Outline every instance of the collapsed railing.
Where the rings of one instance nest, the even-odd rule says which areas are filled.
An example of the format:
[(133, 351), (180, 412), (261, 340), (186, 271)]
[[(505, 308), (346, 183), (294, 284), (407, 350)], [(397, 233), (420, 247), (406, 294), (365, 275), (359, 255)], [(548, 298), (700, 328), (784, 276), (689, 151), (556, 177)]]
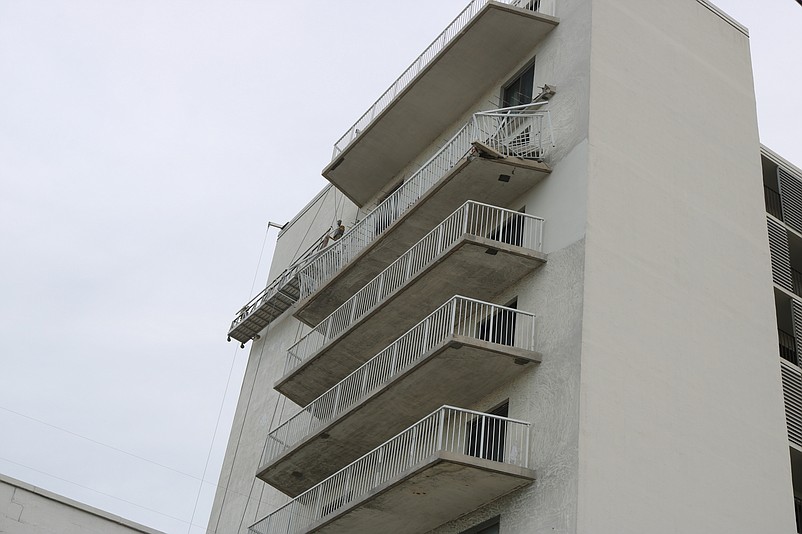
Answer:
[[(466, 7), (427, 48), (350, 128), (334, 145), (332, 160), (336, 158), (350, 143), (356, 139), (359, 135), (424, 69), (461, 32), (490, 0), (472, 0)], [(495, 1), (552, 16), (555, 14), (555, 0), (495, 0)]]
[(301, 281), (301, 299), (308, 297), (362, 251), (414, 204), (436, 183), (463, 158), (471, 151), (473, 142), (479, 142), (503, 155), (543, 160), (549, 146), (554, 146), (549, 111), (533, 111), (533, 108), (546, 104), (542, 101), (519, 106), (476, 113), (456, 134), (409, 179), (329, 248), (309, 262), (299, 273)]
[[(251, 336), (243, 336), (239, 327), (259, 309), (268, 305), (272, 307), (272, 315), (277, 316), (298, 300), (296, 293), (300, 292), (298, 273), (319, 254), (320, 240), (316, 240), (306, 251), (258, 294), (242, 307), (232, 322), (229, 329), (229, 339), (234, 338), (244, 343)], [(288, 289), (292, 290), (291, 294)]]
[(459, 208), (371, 281), (363, 287), (300, 340), (288, 349), (284, 372), (285, 376), (375, 307), (388, 295), (404, 284), (433, 262), (439, 255), (466, 234), (537, 251), (542, 250), (543, 218), (473, 201), (468, 201)]
[(302, 494), (250, 527), (250, 534), (290, 534), (303, 531), (322, 519), (336, 513), (383, 484), (421, 464), (438, 452), (450, 452), (520, 467), (528, 468), (530, 424), (522, 421), (448, 406), (443, 406), (428, 416)]
[(351, 374), (268, 434), (261, 465), (267, 464), (314, 432), (326, 426), (341, 414), (359, 403), (370, 393), (414, 365), (431, 350), (453, 336), (461, 336), (526, 350), (535, 350), (535, 314), (456, 295)]

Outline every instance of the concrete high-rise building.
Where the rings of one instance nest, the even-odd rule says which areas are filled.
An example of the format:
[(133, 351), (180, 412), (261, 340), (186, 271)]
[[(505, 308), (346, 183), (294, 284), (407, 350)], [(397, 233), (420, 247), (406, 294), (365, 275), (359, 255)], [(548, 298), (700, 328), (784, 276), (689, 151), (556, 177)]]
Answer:
[[(802, 276), (791, 269), (796, 258), (802, 272), (802, 173), (759, 145), (748, 31), (706, 0), (474, 0), (339, 140), (322, 173), (331, 183), (280, 231), (267, 288), (241, 309), (230, 327), (230, 337), (252, 348), (208, 530), (221, 533), (474, 533), (534, 534), (795, 533), (793, 473), (802, 445), (802, 386), (794, 339), (802, 334)], [(788, 390), (789, 432), (785, 423), (781, 372)]]

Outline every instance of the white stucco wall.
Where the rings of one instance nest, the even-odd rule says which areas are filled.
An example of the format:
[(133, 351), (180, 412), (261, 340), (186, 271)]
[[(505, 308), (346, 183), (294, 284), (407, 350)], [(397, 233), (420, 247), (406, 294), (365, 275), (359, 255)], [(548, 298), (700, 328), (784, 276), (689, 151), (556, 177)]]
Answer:
[(593, 0), (588, 208), (580, 397), (578, 533), (601, 534), (701, 532), (708, 533), (795, 533), (788, 454), (781, 393), (753, 87), (748, 37), (697, 1)]
[[(522, 52), (521, 66), (537, 54), (536, 83), (557, 85), (557, 94), (550, 104), (558, 146), (551, 157), (554, 173), (507, 207), (544, 217), (547, 264), (495, 300), (501, 304), (518, 295), (519, 308), (537, 313), (542, 364), (469, 408), (484, 410), (509, 397), (511, 416), (533, 422), (532, 462), (538, 478), (534, 484), (435, 530), (439, 534), (454, 534), (501, 513), (504, 534), (575, 534), (691, 532), (718, 533), (793, 532), (793, 508), (780, 386), (753, 91), (747, 38), (739, 29), (694, 0), (662, 3), (634, 0), (561, 0), (557, 8), (561, 23), (536, 50)], [(286, 313), (267, 328), (253, 345), (223, 469), (209, 528), (218, 532), (246, 532), (246, 527), (289, 500), (254, 477), (268, 431), (298, 409), (271, 388), (283, 369), (285, 351), (307, 328)], [(331, 188), (316, 199), (279, 237), (271, 273), (273, 277), (334, 222), (341, 196)], [(390, 182), (410, 176), (454, 131), (449, 130)], [(493, 91), (481, 97), (472, 111), (494, 107), (503, 78)], [(341, 213), (348, 228), (357, 210), (346, 198)], [(469, 112), (451, 130), (469, 120)]]
[(4, 475), (0, 475), (0, 533), (17, 534), (162, 534), (158, 531), (138, 524), (115, 515), (67, 498)]

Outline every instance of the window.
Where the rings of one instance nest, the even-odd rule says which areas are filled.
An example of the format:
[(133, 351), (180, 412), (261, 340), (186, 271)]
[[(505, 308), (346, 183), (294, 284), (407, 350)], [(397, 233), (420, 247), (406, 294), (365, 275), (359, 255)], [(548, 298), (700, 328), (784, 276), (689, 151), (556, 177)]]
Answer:
[[(506, 423), (500, 419), (489, 417), (478, 416), (468, 423), (466, 454), (480, 458), (498, 462), (504, 462), (504, 455), (506, 428)], [(494, 416), (508, 417), (509, 400), (487, 413)]]
[(521, 73), (503, 88), (502, 93), (502, 108), (531, 103), (532, 101), (534, 89), (534, 72), (535, 64), (533, 60)]
[[(486, 236), (492, 239), (516, 246), (524, 246), (524, 242), (525, 218), (514, 213), (504, 212), (503, 218), (499, 225), (491, 232)], [(517, 213), (525, 213), (525, 207), (522, 207)]]
[(500, 516), (491, 519), (483, 522), (459, 534), (500, 534)]
[[(513, 346), (515, 342), (516, 313), (512, 310), (500, 309), (497, 312), (487, 317), (479, 323), (477, 335), (478, 339), (502, 345)], [(508, 308), (517, 309), (517, 298), (505, 306)]]

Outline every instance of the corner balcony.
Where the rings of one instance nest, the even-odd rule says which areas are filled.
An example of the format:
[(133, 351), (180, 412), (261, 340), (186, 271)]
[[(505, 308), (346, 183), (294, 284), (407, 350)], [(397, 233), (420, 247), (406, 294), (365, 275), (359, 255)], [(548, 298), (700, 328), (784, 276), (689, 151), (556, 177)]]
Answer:
[(490, 301), (512, 284), (544, 263), (547, 257), (540, 252), (542, 244), (543, 218), (469, 201), (456, 211), (338, 308), (288, 350), (284, 374), (274, 387), (301, 407), (311, 402), (363, 364), (402, 332), (413, 326), (446, 300), (457, 294)]
[(444, 406), (299, 496), (250, 527), (249, 534), (303, 534), (315, 532), (361, 534), (388, 532), (401, 534), (425, 532), (531, 483), (535, 473), (528, 468), (530, 424), (523, 421)]
[(329, 248), (310, 261), (299, 271), (301, 302), (294, 315), (309, 325), (316, 325), (441, 221), (443, 213), (450, 213), (469, 199), (478, 199), (487, 203), (504, 206), (518, 198), (552, 171), (542, 160), (553, 143), (549, 112), (536, 110), (547, 102), (536, 103), (477, 113), (453, 137), (408, 180)]
[(393, 84), (348, 130), (335, 144), (332, 161), (321, 173), (359, 206), (365, 205), (386, 183), (386, 178), (396, 174), (464, 114), (471, 106), (532, 53), (533, 49), (560, 21), (553, 16), (555, 0), (473, 0)]
[(535, 316), (527, 312), (457, 296), (451, 299), (347, 377), (268, 434), (262, 461), (263, 466), (257, 476), (286, 494), (296, 496), (447, 402), (466, 405), (474, 403), (540, 361), (540, 356), (535, 350)]
[(318, 253), (319, 240), (314, 245), (304, 252), (301, 257), (286, 269), (263, 290), (242, 307), (229, 327), (228, 340), (235, 339), (243, 344), (252, 339), (266, 326), (299, 300), (300, 289), (299, 273)]

